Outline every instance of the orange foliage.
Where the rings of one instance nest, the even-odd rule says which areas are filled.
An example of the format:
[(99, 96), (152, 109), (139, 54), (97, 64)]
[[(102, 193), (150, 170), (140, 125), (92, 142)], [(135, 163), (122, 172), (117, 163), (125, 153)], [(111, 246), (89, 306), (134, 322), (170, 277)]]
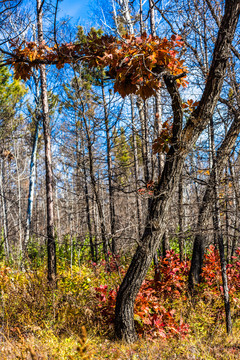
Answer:
[[(122, 39), (118, 39), (112, 36), (104, 35), (100, 37), (95, 33), (90, 33), (86, 38), (86, 42), (79, 44), (68, 43), (57, 46), (49, 47), (43, 41), (39, 46), (34, 42), (26, 42), (12, 41), (13, 56), (6, 61), (14, 67), (15, 77), (26, 80), (31, 77), (33, 67), (39, 68), (40, 63), (55, 64), (59, 70), (67, 63), (73, 63), (80, 60), (87, 63), (90, 68), (97, 67), (104, 68), (108, 68), (108, 75), (115, 81), (114, 86), (114, 90), (124, 97), (130, 94), (136, 94), (146, 99), (155, 94), (161, 85), (160, 80), (160, 76), (166, 73), (177, 76), (187, 71), (183, 64), (185, 62), (178, 57), (178, 48), (184, 46), (179, 36), (172, 35), (171, 39), (149, 36), (145, 33), (139, 37), (132, 35), (124, 35)], [(187, 83), (184, 76), (175, 81), (180, 85), (186, 87)]]
[(168, 153), (169, 150), (172, 142), (172, 125), (167, 121), (165, 121), (162, 125), (162, 129), (160, 135), (157, 139), (155, 139), (152, 146), (153, 152), (153, 154), (160, 153)]
[(182, 108), (185, 112), (189, 113), (193, 111), (199, 104), (199, 102), (197, 101), (195, 102), (191, 99), (187, 100), (187, 102), (183, 103), (182, 104)]

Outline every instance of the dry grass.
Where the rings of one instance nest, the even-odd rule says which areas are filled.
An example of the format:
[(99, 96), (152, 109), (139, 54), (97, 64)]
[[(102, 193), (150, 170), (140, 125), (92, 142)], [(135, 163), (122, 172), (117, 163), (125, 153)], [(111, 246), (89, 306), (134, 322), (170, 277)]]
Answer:
[(199, 298), (194, 302), (186, 298), (175, 300), (173, 305), (176, 310), (176, 316), (182, 317), (184, 321), (190, 325), (190, 334), (184, 338), (175, 337), (167, 340), (160, 339), (149, 340), (142, 338), (135, 344), (131, 346), (112, 340), (112, 327), (102, 327), (101, 319), (97, 315), (98, 301), (94, 289), (101, 284), (107, 284), (116, 287), (120, 280), (117, 273), (107, 274), (101, 266), (98, 269), (83, 265), (81, 269), (74, 267), (71, 273), (68, 269), (60, 271), (57, 290), (50, 290), (47, 285), (44, 268), (26, 272), (21, 272), (2, 265), (0, 269), (0, 319), (1, 323), (0, 334), (0, 360), (7, 360), (17, 359), (24, 360), (73, 360), (84, 359), (155, 360), (190, 359), (217, 360), (240, 359), (240, 323), (239, 314), (240, 302), (239, 297), (232, 306), (234, 321), (234, 330), (232, 336), (226, 336), (223, 314), (222, 300), (211, 298)]

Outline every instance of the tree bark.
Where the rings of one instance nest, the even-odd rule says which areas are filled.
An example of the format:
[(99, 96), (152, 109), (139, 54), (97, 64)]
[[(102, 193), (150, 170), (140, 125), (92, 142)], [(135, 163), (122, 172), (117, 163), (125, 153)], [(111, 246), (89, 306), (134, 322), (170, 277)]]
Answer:
[(7, 259), (9, 259), (10, 253), (9, 241), (8, 230), (8, 221), (7, 206), (5, 192), (5, 160), (1, 158), (0, 160), (1, 164), (0, 184), (0, 190), (2, 207), (3, 225), (4, 244), (5, 254)]
[(228, 178), (228, 166), (226, 166), (225, 169), (225, 229), (227, 249), (227, 261), (230, 265), (231, 259), (231, 241), (229, 231), (229, 200), (228, 185), (229, 187)]
[(213, 224), (215, 236), (218, 241), (219, 252), (220, 256), (221, 267), (223, 287), (223, 293), (225, 309), (226, 323), (226, 327), (228, 335), (232, 332), (232, 324), (230, 308), (230, 300), (229, 295), (228, 282), (226, 270), (226, 263), (223, 239), (221, 225), (220, 211), (219, 198), (219, 175), (217, 170), (215, 153), (214, 152), (214, 136), (213, 121), (211, 118), (210, 122), (212, 150), (213, 156), (213, 192), (214, 196), (213, 197), (214, 203)]
[[(162, 120), (161, 116), (161, 103), (160, 105), (161, 95), (160, 91), (159, 89), (155, 97), (155, 115), (154, 128), (154, 132), (157, 136), (155, 137), (158, 138), (160, 134), (160, 128), (159, 124)], [(153, 37), (156, 36), (155, 13), (154, 4), (153, 0), (149, 0), (150, 20), (150, 24), (151, 34)], [(154, 277), (155, 281), (159, 281), (161, 277), (160, 272), (158, 260), (158, 254), (157, 251), (154, 255), (154, 269), (155, 273)], [(159, 175), (160, 177), (162, 165), (161, 167), (162, 154), (157, 153), (158, 171), (158, 177)], [(157, 158), (152, 155), (152, 173), (151, 171), (152, 181), (154, 178), (154, 174), (155, 164), (154, 157), (155, 159)]]
[[(52, 164), (51, 141), (51, 133), (48, 104), (47, 87), (46, 72), (45, 65), (40, 65), (41, 96), (42, 102), (43, 128), (44, 132), (45, 154), (46, 182), (47, 211), (47, 242), (48, 264), (48, 280), (51, 285), (56, 286), (56, 247), (54, 235), (54, 219), (53, 196), (53, 179)], [(40, 45), (43, 41), (43, 33), (42, 10), (43, 3), (41, 0), (37, 0), (37, 17), (38, 37), (38, 41)]]
[(141, 128), (142, 155), (144, 172), (144, 180), (146, 185), (149, 181), (150, 179), (149, 168), (150, 164), (148, 148), (148, 132), (147, 127), (146, 108), (146, 104), (139, 96), (137, 99), (137, 105), (139, 113)]
[(109, 119), (106, 99), (103, 80), (101, 81), (102, 93), (103, 100), (104, 114), (104, 119), (106, 135), (107, 145), (107, 168), (108, 174), (109, 196), (109, 204), (110, 218), (111, 240), (112, 253), (116, 255), (116, 251), (115, 226), (116, 221), (115, 216), (115, 211), (114, 194), (112, 180), (112, 169), (111, 148), (110, 136)]
[[(87, 171), (85, 161), (86, 161), (85, 156), (84, 143), (83, 136), (83, 132), (81, 128), (81, 147), (82, 159), (82, 163), (84, 178), (84, 192), (86, 205), (86, 209), (87, 223), (89, 235), (90, 248), (92, 260), (97, 262), (97, 250), (95, 254), (93, 240), (93, 233), (91, 220), (90, 207), (90, 199), (88, 186), (87, 179)], [(97, 242), (96, 240), (95, 238), (95, 242)]]
[(39, 114), (37, 114), (37, 117), (35, 127), (35, 131), (32, 150), (31, 158), (30, 163), (29, 185), (28, 201), (27, 212), (27, 216), (23, 246), (23, 260), (25, 256), (25, 252), (29, 241), (30, 235), (31, 226), (32, 218), (33, 205), (34, 195), (34, 191), (36, 179), (36, 165), (37, 149), (39, 133), (39, 129), (40, 123)]
[(92, 191), (93, 191), (95, 198), (97, 206), (100, 223), (101, 238), (102, 240), (104, 256), (107, 263), (109, 262), (108, 251), (107, 240), (105, 222), (103, 209), (101, 201), (99, 194), (99, 190), (97, 189), (97, 185), (96, 178), (94, 172), (94, 164), (93, 153), (92, 144), (89, 127), (87, 123), (87, 120), (84, 113), (83, 115), (83, 119), (86, 132), (86, 136), (88, 152), (89, 162), (89, 171), (91, 182)]
[[(136, 340), (136, 336), (133, 313), (135, 299), (150, 265), (154, 254), (159, 246), (159, 242), (164, 233), (166, 216), (173, 197), (174, 192), (177, 188), (183, 165), (185, 159), (198, 138), (207, 125), (212, 116), (221, 91), (229, 54), (230, 45), (233, 39), (239, 16), (239, 9), (240, 5), (238, 0), (226, 1), (225, 8), (225, 13), (223, 17), (214, 49), (213, 58), (207, 81), (202, 97), (198, 106), (193, 112), (188, 120), (184, 130), (180, 134), (167, 155), (166, 161), (162, 175), (159, 181), (152, 201), (149, 209), (147, 223), (140, 243), (136, 251), (118, 292), (115, 313), (115, 333), (118, 338), (130, 343)], [(176, 119), (179, 108), (173, 109), (175, 126), (175, 132), (177, 133), (179, 123)], [(169, 81), (174, 82), (174, 79), (170, 77)]]
[(162, 257), (165, 258), (167, 254), (167, 251), (169, 251), (169, 249), (170, 251), (168, 230), (167, 227), (162, 238)]
[(183, 220), (184, 216), (183, 209), (183, 178), (181, 174), (180, 178), (178, 190), (178, 213), (179, 227), (178, 236), (179, 250), (180, 260), (182, 263), (183, 259)]
[(234, 198), (233, 199), (236, 210), (235, 212), (234, 231), (233, 242), (232, 240), (231, 258), (235, 255), (234, 254), (237, 242), (237, 233), (240, 231), (237, 229), (237, 225), (239, 218), (240, 200), (240, 195), (238, 190), (237, 187), (237, 183), (238, 181), (235, 176), (231, 160), (229, 157), (229, 161), (228, 161), (231, 179), (233, 187), (234, 194)]
[(141, 210), (141, 204), (138, 193), (138, 187), (139, 167), (139, 163), (137, 145), (136, 132), (137, 134), (135, 123), (134, 101), (134, 98), (132, 94), (130, 98), (131, 102), (131, 111), (132, 129), (133, 149), (134, 169), (134, 174), (136, 203), (137, 226), (137, 240), (139, 241), (141, 237), (141, 221), (142, 217)]

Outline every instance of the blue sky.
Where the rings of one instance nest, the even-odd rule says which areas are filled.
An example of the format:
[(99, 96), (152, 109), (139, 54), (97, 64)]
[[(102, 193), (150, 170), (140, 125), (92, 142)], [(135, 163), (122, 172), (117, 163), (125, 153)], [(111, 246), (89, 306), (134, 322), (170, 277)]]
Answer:
[(79, 0), (64, 0), (60, 2), (59, 3), (59, 18), (67, 16), (73, 17), (74, 20), (79, 19), (83, 20), (87, 18), (88, 16), (89, 1)]

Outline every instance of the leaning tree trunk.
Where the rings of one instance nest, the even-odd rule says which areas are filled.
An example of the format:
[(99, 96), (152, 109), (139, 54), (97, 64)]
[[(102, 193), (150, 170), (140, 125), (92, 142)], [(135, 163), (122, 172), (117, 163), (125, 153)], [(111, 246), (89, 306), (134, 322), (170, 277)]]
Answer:
[(136, 251), (118, 292), (115, 313), (115, 333), (118, 339), (122, 339), (128, 342), (132, 342), (136, 340), (136, 336), (133, 313), (134, 307), (134, 302), (143, 281), (150, 265), (154, 254), (159, 246), (160, 240), (163, 235), (165, 226), (165, 220), (171, 203), (173, 199), (173, 195), (177, 188), (185, 159), (203, 130), (204, 130), (212, 116), (221, 91), (228, 58), (230, 45), (233, 39), (239, 16), (239, 9), (240, 5), (238, 0), (226, 1), (225, 8), (225, 13), (222, 20), (214, 50), (212, 63), (204, 91), (198, 107), (192, 112), (183, 132), (181, 131), (182, 119), (182, 115), (181, 102), (178, 98), (174, 77), (166, 76), (165, 82), (172, 99), (172, 104), (174, 117), (173, 124), (173, 145), (169, 151), (161, 178), (158, 183), (152, 202), (149, 209), (147, 223), (140, 243)]
[[(51, 134), (48, 103), (47, 89), (46, 72), (45, 65), (41, 64), (40, 67), (41, 93), (42, 102), (43, 128), (44, 132), (45, 154), (46, 180), (47, 213), (47, 242), (48, 264), (48, 282), (55, 286), (56, 280), (56, 247), (54, 235), (54, 219), (53, 196), (53, 180), (52, 165), (51, 142)], [(41, 0), (37, 0), (37, 15), (38, 37), (38, 41), (40, 45), (43, 41), (43, 32), (42, 9), (43, 3)]]

